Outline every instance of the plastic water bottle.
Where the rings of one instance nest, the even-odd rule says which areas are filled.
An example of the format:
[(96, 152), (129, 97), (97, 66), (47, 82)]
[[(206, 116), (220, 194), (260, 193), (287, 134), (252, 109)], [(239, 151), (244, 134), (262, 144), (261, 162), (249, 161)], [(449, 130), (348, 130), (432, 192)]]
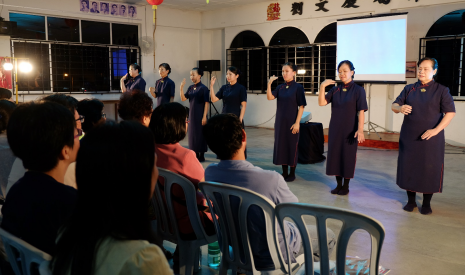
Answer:
[(208, 244), (208, 265), (211, 267), (218, 267), (221, 261), (221, 253), (220, 248), (218, 242), (213, 242), (215, 243)]

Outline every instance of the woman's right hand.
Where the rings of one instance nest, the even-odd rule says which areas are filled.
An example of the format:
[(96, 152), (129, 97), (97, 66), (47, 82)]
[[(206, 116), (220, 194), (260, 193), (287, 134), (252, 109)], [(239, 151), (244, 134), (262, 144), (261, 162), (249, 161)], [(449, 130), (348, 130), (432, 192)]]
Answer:
[(407, 115), (411, 113), (412, 111), (412, 106), (408, 105), (402, 105), (401, 107), (400, 105), (400, 109), (399, 107), (401, 113), (405, 115)]
[(210, 84), (210, 87), (213, 87), (216, 81), (216, 76), (212, 76)]
[(186, 83), (186, 79), (184, 77), (183, 82), (182, 80), (180, 87), (182, 91)]
[(122, 81), (126, 80), (128, 75), (128, 73), (122, 77), (121, 80)]
[(272, 83), (274, 81), (278, 79), (278, 77), (274, 75), (272, 76), (271, 76), (268, 83)]
[(336, 84), (336, 81), (329, 79), (324, 80), (321, 84), (320, 87), (327, 87), (327, 86)]

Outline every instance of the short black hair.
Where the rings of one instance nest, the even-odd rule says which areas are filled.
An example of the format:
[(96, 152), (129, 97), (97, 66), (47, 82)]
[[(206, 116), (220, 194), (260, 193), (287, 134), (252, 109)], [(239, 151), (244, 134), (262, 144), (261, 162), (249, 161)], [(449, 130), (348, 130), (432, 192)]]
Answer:
[(242, 72), (241, 71), (241, 70), (236, 67), (232, 66), (229, 66), (227, 70), (236, 75), (239, 75), (240, 76)]
[(119, 7), (115, 4), (112, 4), (112, 7), (116, 7), (114, 6)]
[(200, 68), (196, 67), (191, 70), (193, 71), (197, 71), (198, 74), (202, 77), (204, 75), (204, 71)]
[(155, 143), (158, 144), (173, 144), (177, 143), (185, 138), (186, 134), (186, 121), (188, 113), (185, 107), (179, 103), (175, 102), (160, 105), (153, 111), (149, 127), (152, 131), (154, 135)]
[(12, 113), (16, 107), (16, 104), (10, 101), (6, 100), (0, 100), (0, 133), (1, 133), (7, 129), (7, 127), (10, 117)]
[(287, 66), (288, 66), (295, 72), (297, 72), (298, 68), (297, 65), (296, 65), (292, 62), (287, 62), (283, 64), (282, 67)]
[[(433, 70), (437, 70), (438, 68), (438, 62), (435, 58), (425, 57), (421, 59), (420, 59), (417, 64), (417, 67), (419, 67), (422, 62), (425, 61), (430, 61), (432, 62), (432, 66)], [(436, 73), (435, 76), (437, 73), (436, 71)]]
[(82, 130), (87, 133), (88, 131), (93, 129), (95, 124), (102, 119), (102, 111), (104, 107), (104, 103), (97, 99), (83, 99), (85, 100), (81, 100), (78, 104), (79, 114), (84, 116), (85, 118), (84, 122), (82, 124)]
[(203, 128), (203, 134), (208, 146), (217, 156), (221, 160), (230, 160), (242, 146), (242, 124), (237, 116), (233, 114), (222, 114), (211, 117)]
[(39, 172), (47, 172), (55, 168), (62, 150), (66, 146), (73, 148), (74, 144), (74, 133), (76, 126), (74, 116), (68, 109), (61, 105), (53, 102), (35, 103), (31, 102), (20, 105), (16, 109), (12, 114), (9, 121), (7, 131), (7, 136), (10, 147), (14, 154), (23, 161), (23, 164), (26, 169)]
[(169, 71), (168, 76), (172, 71), (170, 65), (167, 63), (163, 63), (159, 65), (159, 69), (161, 67), (163, 67), (167, 70)]
[(339, 72), (339, 68), (344, 64), (348, 65), (351, 71), (354, 71), (354, 75), (353, 73), (352, 78), (353, 79), (355, 75), (355, 68), (352, 62), (348, 60), (345, 60), (341, 61), (338, 65), (337, 69)]
[(8, 99), (12, 98), (12, 92), (9, 90), (4, 88), (0, 88), (0, 100), (5, 99), (10, 100)]
[(121, 95), (119, 104), (118, 105), (118, 113), (120, 117), (124, 120), (133, 120), (142, 121), (143, 117), (152, 115), (153, 102), (151, 97), (150, 97), (144, 92), (136, 89), (130, 92), (126, 92)]
[(138, 63), (134, 63), (129, 66), (131, 67), (135, 70), (138, 70), (138, 73), (141, 74), (142, 70), (140, 66), (141, 65), (136, 64)]
[(47, 102), (54, 102), (59, 104), (65, 107), (69, 110), (70, 110), (74, 117), (75, 110), (77, 110), (77, 106), (78, 102), (74, 97), (68, 95), (62, 94), (52, 94), (54, 95), (50, 95), (43, 98), (42, 101)]

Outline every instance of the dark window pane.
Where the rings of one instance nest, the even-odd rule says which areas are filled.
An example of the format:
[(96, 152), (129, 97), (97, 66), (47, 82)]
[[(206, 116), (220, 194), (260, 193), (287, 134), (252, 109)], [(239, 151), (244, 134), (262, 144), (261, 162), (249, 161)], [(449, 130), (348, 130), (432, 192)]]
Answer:
[(111, 90), (120, 90), (120, 81), (121, 77), (128, 73), (128, 69), (130, 64), (136, 63), (140, 63), (138, 59), (139, 55), (137, 50), (133, 49), (126, 49), (112, 48), (111, 51), (112, 58), (111, 59), (112, 64), (111, 77)]
[(97, 22), (93, 21), (87, 21), (83, 20), (81, 21), (82, 33), (82, 42), (85, 43), (110, 44), (110, 23)]
[(138, 26), (136, 25), (112, 24), (112, 25), (112, 44), (117, 45), (131, 45), (138, 46)]
[(61, 41), (80, 42), (79, 29), (79, 20), (59, 18), (51, 17), (47, 17), (48, 31), (48, 40)]
[(267, 83), (266, 67), (267, 57), (267, 49), (261, 49), (259, 50), (249, 50), (249, 66), (248, 70), (249, 84), (248, 90), (251, 90), (265, 92), (265, 88)]
[(337, 41), (337, 23), (335, 22), (326, 26), (320, 31), (315, 39), (314, 43), (332, 42), (336, 43)]
[(17, 28), (16, 33), (13, 37), (28, 39), (33, 39), (44, 40), (46, 39), (45, 30), (45, 17), (43, 16), (25, 14), (13, 13), (9, 13), (10, 21), (17, 22)]
[(14, 57), (19, 59), (18, 62), (27, 61), (32, 64), (32, 71), (28, 73), (23, 73), (18, 71), (18, 87), (20, 91), (50, 91), (50, 74), (49, 51), (49, 44), (36, 43), (14, 42), (12, 50)]
[(426, 37), (436, 36), (455, 35), (465, 34), (465, 10), (457, 10), (447, 14), (443, 16), (434, 23), (431, 27), (427, 33)]
[(243, 31), (236, 36), (231, 44), (230, 48), (237, 48), (256, 47), (260, 47), (265, 46), (265, 45), (261, 37), (256, 33), (252, 31)]
[(273, 36), (270, 42), (269, 46), (285, 45), (304, 44), (308, 44), (309, 42), (308, 38), (307, 37), (304, 32), (303, 33), (300, 29), (293, 27), (285, 27), (276, 32)]

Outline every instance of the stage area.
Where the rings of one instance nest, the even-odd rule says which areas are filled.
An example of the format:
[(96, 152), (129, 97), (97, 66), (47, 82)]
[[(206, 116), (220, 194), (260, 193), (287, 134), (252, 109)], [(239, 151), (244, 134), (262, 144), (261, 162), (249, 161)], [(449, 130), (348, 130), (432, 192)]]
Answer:
[[(416, 210), (410, 213), (401, 210), (407, 199), (406, 192), (397, 187), (395, 182), (398, 151), (359, 147), (355, 177), (350, 183), (350, 192), (348, 196), (331, 195), (329, 190), (335, 187), (335, 178), (326, 176), (325, 171), (325, 162), (311, 165), (297, 165), (297, 180), (289, 184), (290, 190), (298, 197), (300, 202), (338, 207), (352, 210), (366, 214), (379, 220), (385, 226), (386, 236), (379, 264), (391, 270), (391, 275), (404, 274), (432, 275), (463, 274), (465, 269), (465, 173), (465, 148), (446, 147), (445, 164), (444, 193), (433, 195), (431, 204), (433, 211), (433, 215), (423, 216)], [(274, 130), (255, 128), (246, 128), (248, 139), (248, 161), (262, 168), (281, 172), (281, 167), (272, 164)], [(348, 255), (369, 258), (370, 242), (367, 233), (356, 231), (352, 238)], [(207, 250), (205, 245), (202, 250), (203, 257), (201, 274), (217, 274), (218, 271), (207, 267)], [(206, 155), (207, 161), (202, 164), (206, 167), (213, 162), (217, 162), (213, 153), (209, 151)], [(330, 221), (329, 227), (338, 234), (341, 224)], [(422, 196), (417, 194), (417, 204), (421, 205)], [(180, 143), (187, 148), (187, 138)], [(167, 244), (168, 249), (175, 247)], [(327, 142), (324, 149), (327, 151)]]

